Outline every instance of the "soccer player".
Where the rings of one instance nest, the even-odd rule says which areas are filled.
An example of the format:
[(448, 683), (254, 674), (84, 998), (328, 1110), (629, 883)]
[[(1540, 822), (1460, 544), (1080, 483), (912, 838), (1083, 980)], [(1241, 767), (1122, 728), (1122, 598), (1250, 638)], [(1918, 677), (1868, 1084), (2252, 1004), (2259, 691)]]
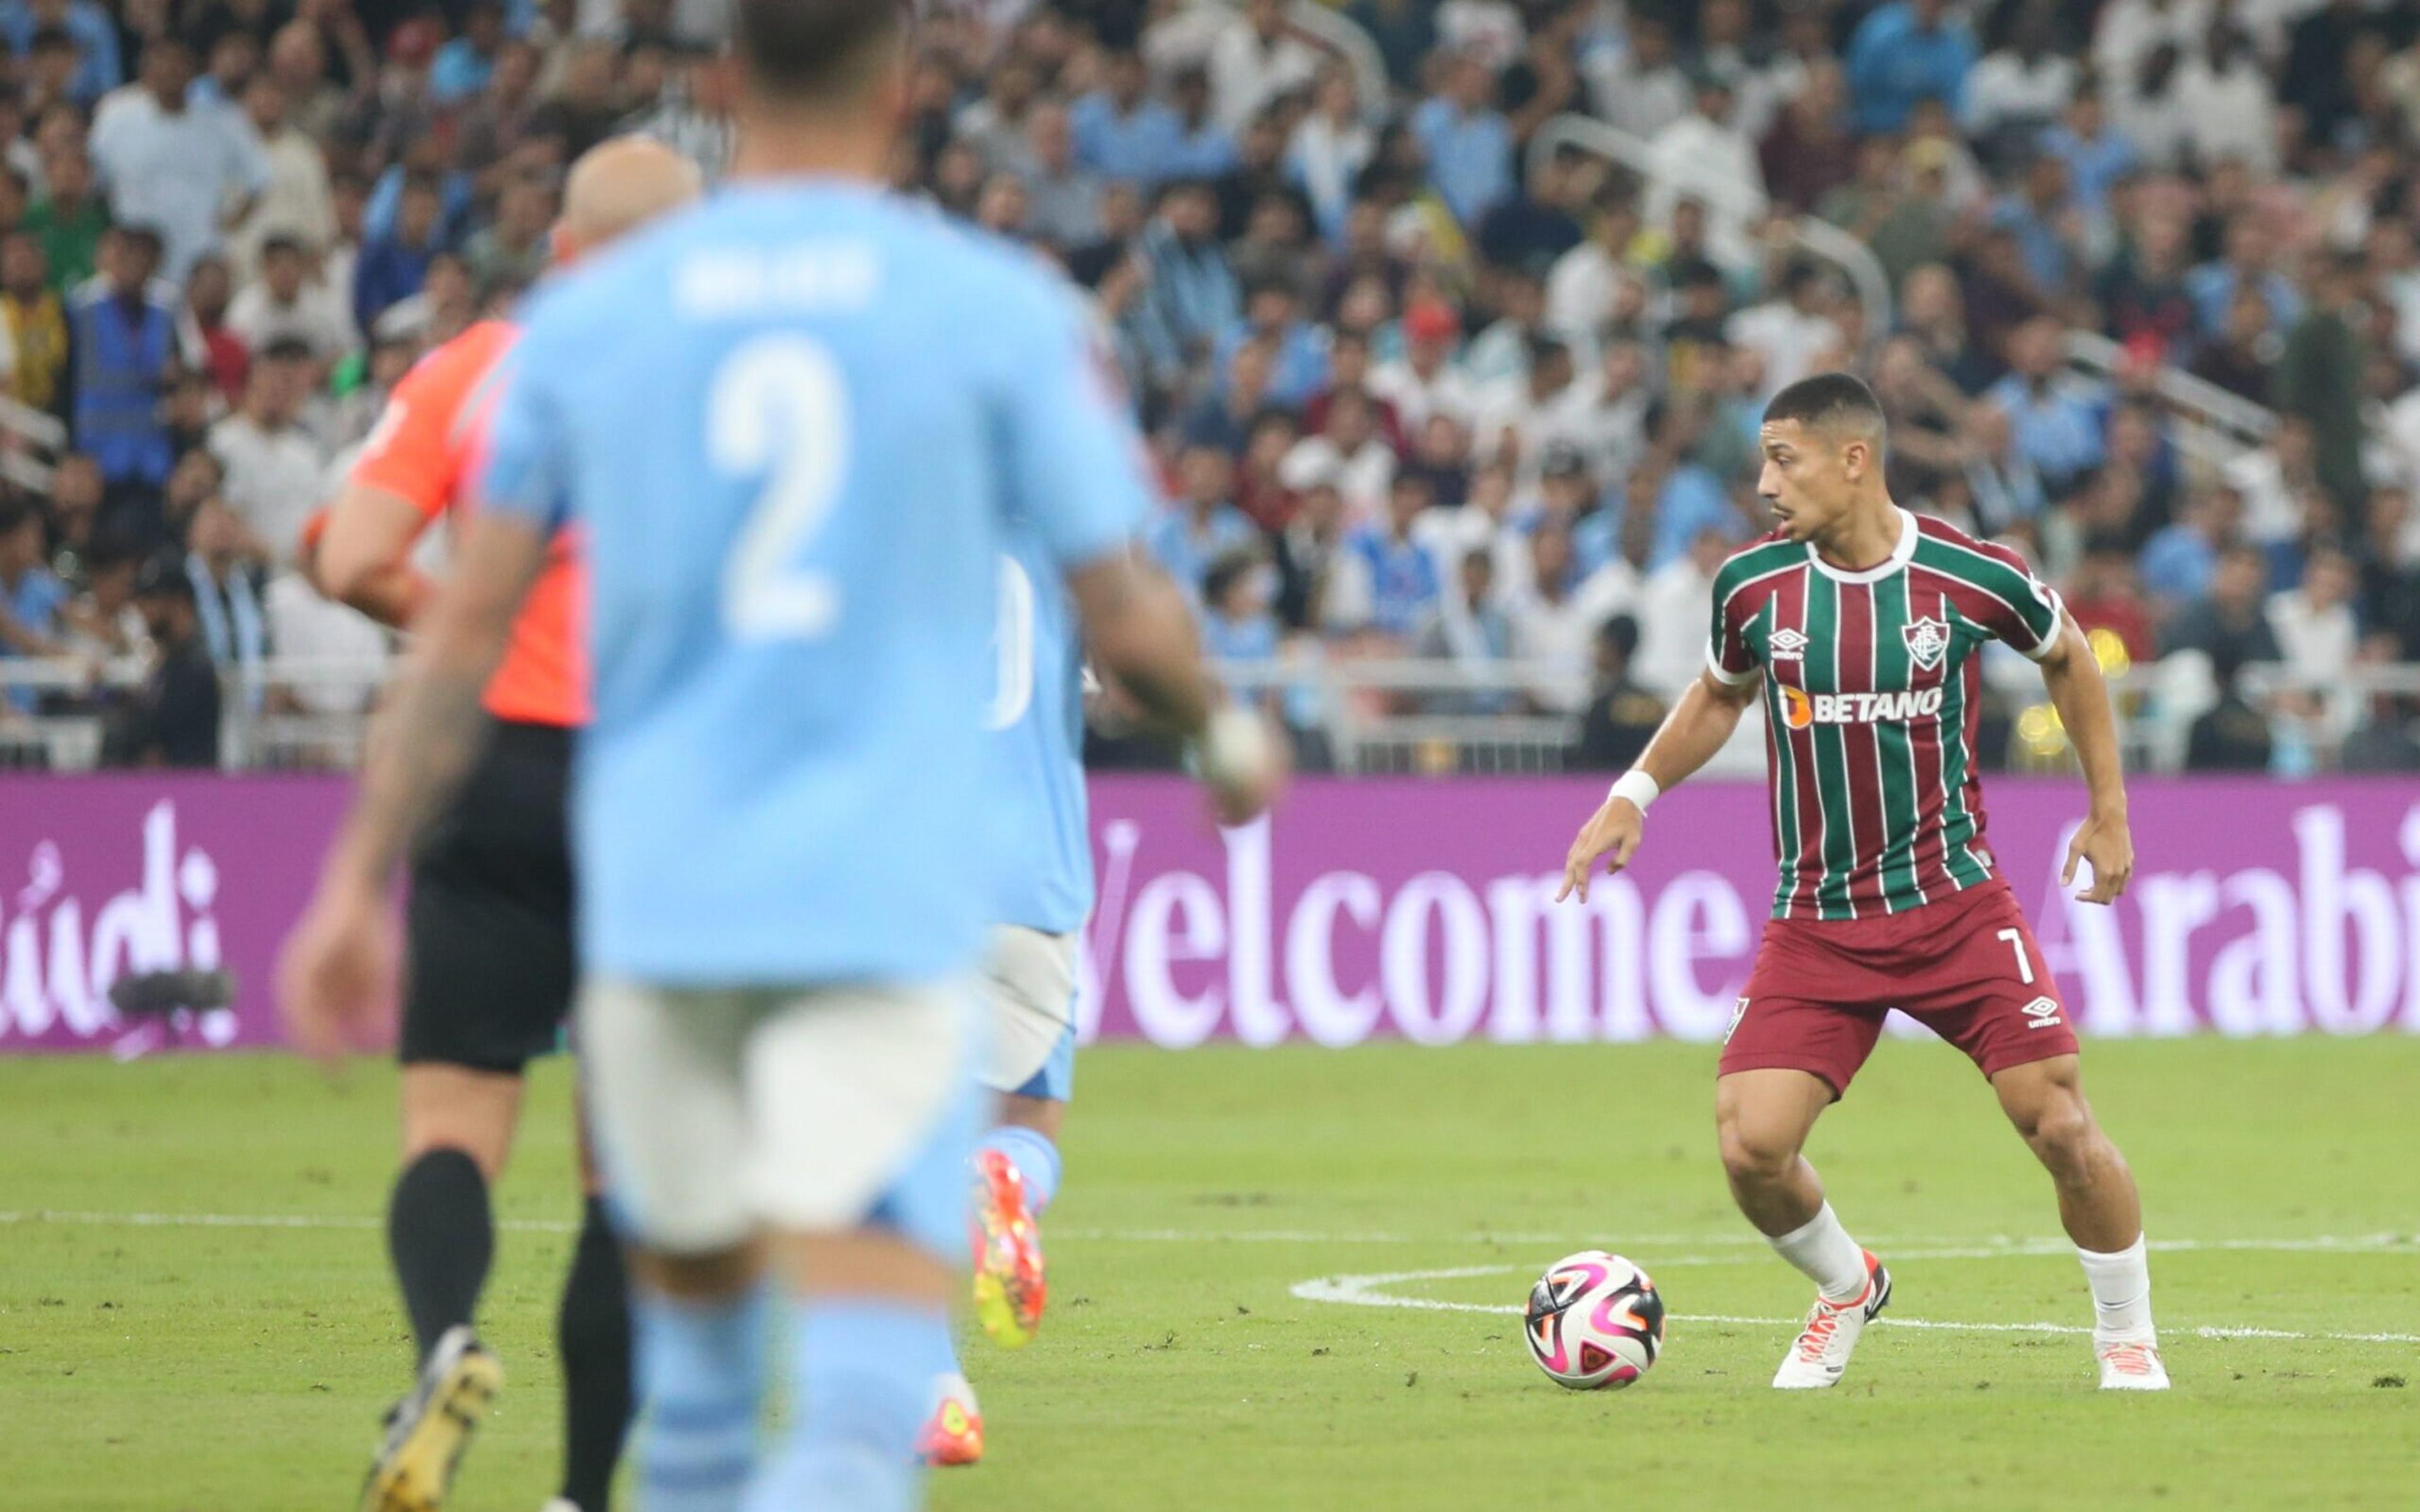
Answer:
[[(1063, 1168), (1057, 1141), (1073, 1085), (1078, 933), (1094, 903), (1094, 882), (1082, 763), (1084, 670), (1072, 603), (1035, 537), (1019, 529), (1001, 560), (998, 680), (986, 718), (994, 762), (1006, 783), (1001, 812), (1015, 833), (1007, 890), (986, 957), (983, 991), (989, 1011), (989, 1039), (980, 1080), (994, 1098), (994, 1125), (979, 1141), (974, 1174), (975, 1309), (985, 1333), (1013, 1349), (1029, 1341), (1041, 1318), (1047, 1287), (1037, 1222), (1056, 1196)], [(976, 1396), (954, 1363), (936, 1385), (937, 1405), (921, 1444), (925, 1458), (938, 1465), (971, 1465), (983, 1457), (984, 1428)]]
[[(981, 723), (993, 690), (998, 560), (1012, 516), (1027, 523), (1074, 598), (1095, 660), (1161, 720), (1191, 736), (1223, 817), (1240, 822), (1264, 807), (1280, 772), (1272, 737), (1239, 708), (1216, 709), (1182, 598), (1130, 548), (1149, 499), (1140, 446), (1071, 289), (1021, 254), (904, 205), (880, 191), (908, 103), (905, 12), (892, 0), (736, 0), (733, 29), (742, 82), (730, 187), (539, 293), (513, 355), (491, 427), (478, 508), (427, 622), (422, 653), (280, 971), (291, 1015), (323, 1047), (363, 1033), (391, 963), (386, 877), (475, 756), (479, 688), (561, 527), (578, 521), (588, 580), (593, 715), (577, 740), (572, 827), (581, 871), (579, 1033), (594, 1132), (632, 1271), (638, 1377), (647, 1422), (635, 1458), (652, 1512), (829, 1506), (891, 1512), (918, 1501), (917, 1439), (951, 1350), (947, 1319), (967, 1262), (967, 1174), (978, 1123), (976, 1013), (965, 985), (998, 911), (1008, 843)], [(784, 1438), (759, 1466), (769, 1270), (791, 1310)]]
[[(436, 1504), (502, 1371), (472, 1329), (494, 1246), (489, 1191), (510, 1153), (528, 1060), (553, 1048), (572, 1003), (574, 900), (566, 816), (571, 731), (586, 717), (586, 691), (571, 616), (578, 569), (558, 547), (514, 628), (512, 645), (483, 697), (495, 730), (447, 813), (412, 859), (407, 978), (400, 1041), (403, 1168), (389, 1201), (388, 1248), (421, 1356), (417, 1384), (392, 1413), (364, 1494), (368, 1512)], [(322, 590), (393, 626), (412, 626), (433, 588), (411, 563), (414, 541), (434, 522), (459, 512), (513, 326), (486, 320), (431, 352), (401, 380), (319, 533), (313, 563)], [(557, 1510), (603, 1512), (631, 1411), (626, 1277), (590, 1172), (582, 1169), (588, 1193), (557, 1319), (566, 1395), (565, 1462)], [(566, 265), (698, 196), (696, 171), (668, 148), (638, 138), (604, 143), (573, 165), (552, 242), (557, 264)]]
[(1640, 845), (1649, 803), (1707, 762), (1761, 694), (1767, 721), (1772, 822), (1780, 872), (1775, 904), (1720, 1057), (1716, 1108), (1721, 1154), (1736, 1203), (1779, 1254), (1815, 1282), (1819, 1297), (1773, 1381), (1777, 1389), (1837, 1384), (1863, 1328), (1891, 1299), (1889, 1272), (1845, 1231), (1800, 1149), (1821, 1112), (1844, 1094), (1895, 1006), (1961, 1047), (1988, 1077), (2004, 1111), (2049, 1173), (2095, 1302), (2095, 1350), (2103, 1389), (2166, 1389), (2153, 1322), (2138, 1193), (2125, 1161), (2096, 1122), (2080, 1087), (2077, 1041), (2042, 955), (1985, 841), (1976, 744), (1981, 642), (2000, 639), (2034, 659), (2082, 764), (2091, 804), (2066, 854), (2062, 886), (2092, 868), (2083, 901), (2106, 905), (2123, 893), (2133, 861), (2118, 747), (2105, 686), (2082, 630), (2016, 554), (1897, 506), (1884, 486), (1885, 421), (1873, 395), (1853, 376), (1816, 375), (1780, 390), (1762, 415), (1761, 491), (1780, 525), (1727, 560), (1715, 579), (1708, 665), (1572, 844), (1561, 895), (1581, 895), (1600, 859), (1618, 872)]

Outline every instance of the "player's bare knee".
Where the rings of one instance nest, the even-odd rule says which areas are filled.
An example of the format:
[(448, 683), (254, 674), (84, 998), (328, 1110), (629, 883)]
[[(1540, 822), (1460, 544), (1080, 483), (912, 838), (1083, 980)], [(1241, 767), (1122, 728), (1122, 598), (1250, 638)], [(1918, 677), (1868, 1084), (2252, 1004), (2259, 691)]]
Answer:
[(2090, 1180), (2102, 1137), (2081, 1095), (2068, 1088), (2046, 1099), (2019, 1128), (2030, 1149), (2056, 1180), (2079, 1184)]
[(1719, 1152), (1727, 1173), (1735, 1185), (1763, 1186), (1784, 1179), (1798, 1160), (1800, 1141), (1791, 1130), (1759, 1120), (1735, 1117), (1723, 1119), (1718, 1127)]

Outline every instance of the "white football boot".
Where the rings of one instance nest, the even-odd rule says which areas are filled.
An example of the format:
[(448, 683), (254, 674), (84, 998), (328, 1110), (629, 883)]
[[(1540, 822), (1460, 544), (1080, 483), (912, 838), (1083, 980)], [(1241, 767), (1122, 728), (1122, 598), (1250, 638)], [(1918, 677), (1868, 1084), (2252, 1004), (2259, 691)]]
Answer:
[(1867, 1273), (1867, 1287), (1856, 1299), (1837, 1303), (1819, 1296), (1801, 1332), (1781, 1363), (1772, 1384), (1777, 1390), (1828, 1389), (1840, 1380), (1864, 1326), (1882, 1311), (1890, 1300), (1892, 1281), (1887, 1271), (1870, 1251), (1861, 1251)]
[(2171, 1382), (2160, 1354), (2156, 1335), (2134, 1338), (2103, 1337), (2096, 1335), (2095, 1350), (2100, 1368), (2100, 1390), (2164, 1391), (2170, 1389)]

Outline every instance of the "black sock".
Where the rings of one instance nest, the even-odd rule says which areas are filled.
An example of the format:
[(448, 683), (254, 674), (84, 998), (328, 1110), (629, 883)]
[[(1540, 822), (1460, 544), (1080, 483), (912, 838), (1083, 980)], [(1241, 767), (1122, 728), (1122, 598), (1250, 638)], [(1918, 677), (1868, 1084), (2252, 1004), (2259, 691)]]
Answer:
[(561, 1495), (585, 1512), (605, 1512), (613, 1478), (633, 1412), (631, 1374), (631, 1330), (621, 1249), (606, 1222), (601, 1200), (589, 1197), (561, 1301), (557, 1335), (566, 1393), (565, 1467)]
[(389, 1252), (423, 1362), (442, 1335), (454, 1325), (470, 1323), (493, 1255), (493, 1229), (487, 1182), (473, 1160), (458, 1148), (441, 1148), (427, 1150), (400, 1173), (392, 1194), (388, 1220)]

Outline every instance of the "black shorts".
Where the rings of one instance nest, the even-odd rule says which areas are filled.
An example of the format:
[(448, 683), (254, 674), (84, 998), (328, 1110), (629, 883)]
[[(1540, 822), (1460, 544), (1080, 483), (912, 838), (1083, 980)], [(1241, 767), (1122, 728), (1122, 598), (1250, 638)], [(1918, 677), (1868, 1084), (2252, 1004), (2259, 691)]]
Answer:
[(555, 1049), (575, 990), (574, 893), (566, 813), (571, 733), (560, 727), (500, 721), (449, 810), (433, 826), (413, 859), (407, 916), (408, 961), (399, 1057), (403, 1063), (434, 1062), (518, 1074), (529, 1059)]

